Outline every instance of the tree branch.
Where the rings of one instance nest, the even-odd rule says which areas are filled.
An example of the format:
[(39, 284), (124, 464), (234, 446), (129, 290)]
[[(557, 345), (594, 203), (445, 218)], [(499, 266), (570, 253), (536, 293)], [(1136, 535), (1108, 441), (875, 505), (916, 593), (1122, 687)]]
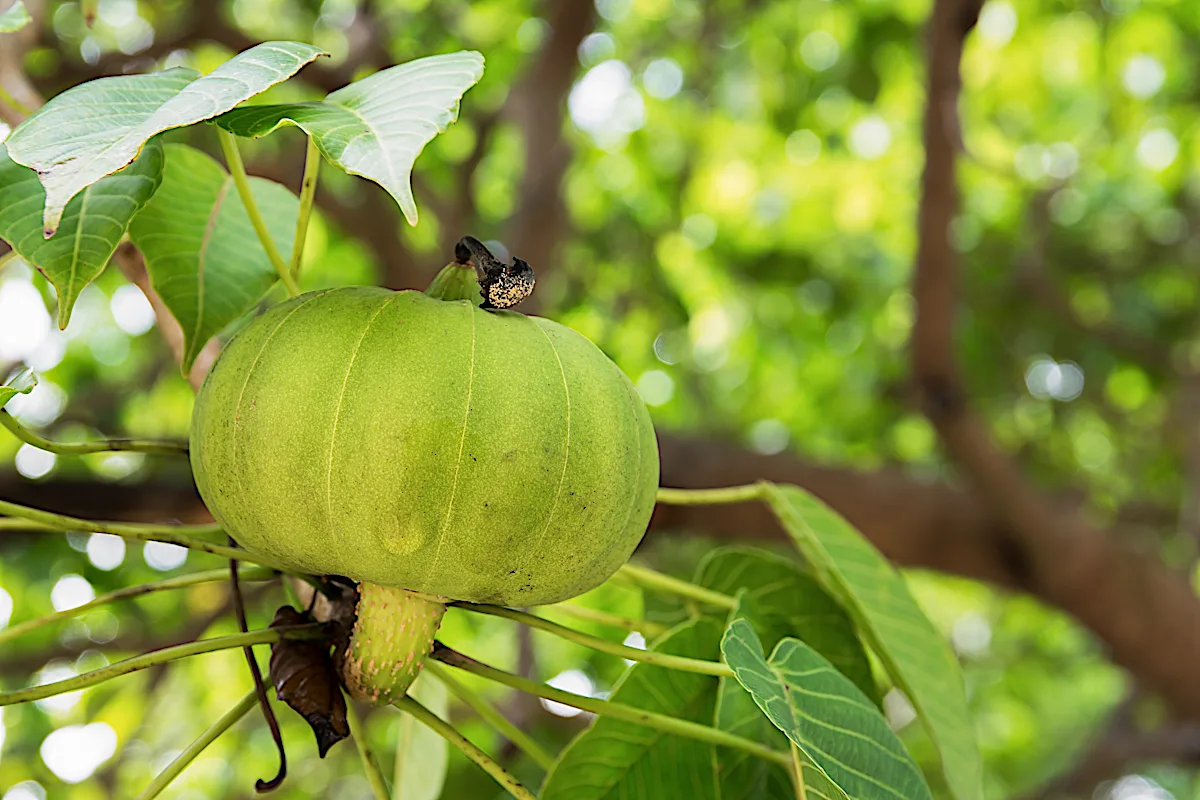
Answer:
[[(1200, 691), (1196, 689), (1195, 665), (1200, 664), (1200, 606), (1186, 582), (1153, 557), (1127, 550), (1108, 534), (1093, 527), (1078, 513), (1056, 507), (1026, 482), (1013, 460), (993, 443), (984, 421), (969, 408), (954, 355), (954, 326), (958, 264), (948, 233), (959, 208), (955, 169), (958, 146), (956, 105), (960, 86), (959, 66), (964, 40), (977, 19), (981, 0), (936, 0), (930, 26), (929, 85), (924, 123), (925, 167), (922, 178), (914, 288), (917, 311), (911, 344), (914, 375), (924, 411), (937, 431), (946, 450), (967, 476), (993, 519), (1009, 533), (1012, 549), (1026, 569), (1026, 584), (1041, 598), (1069, 612), (1099, 635), (1110, 647), (1114, 660), (1133, 671), (1147, 687), (1163, 693), (1178, 713), (1200, 718)], [(1164, 652), (1162, 642), (1172, 643), (1172, 652)]]

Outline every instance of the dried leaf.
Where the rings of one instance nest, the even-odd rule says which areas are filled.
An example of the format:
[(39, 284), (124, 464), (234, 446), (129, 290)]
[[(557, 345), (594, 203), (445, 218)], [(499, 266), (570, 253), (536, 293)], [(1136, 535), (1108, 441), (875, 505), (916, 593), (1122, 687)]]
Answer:
[[(276, 689), (278, 698), (303, 717), (311, 727), (316, 737), (319, 754), (322, 758), (333, 744), (349, 736), (345, 701), (331, 657), (328, 644), (320, 641), (286, 639), (273, 644), (269, 667), (271, 680)], [(309, 623), (314, 619), (306, 612), (302, 613), (289, 606), (278, 608), (270, 627), (285, 626)]]

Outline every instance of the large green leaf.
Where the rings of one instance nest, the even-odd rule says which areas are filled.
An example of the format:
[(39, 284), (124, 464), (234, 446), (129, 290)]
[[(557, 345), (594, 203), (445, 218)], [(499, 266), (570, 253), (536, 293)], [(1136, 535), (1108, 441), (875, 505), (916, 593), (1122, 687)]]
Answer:
[(261, 137), (286, 124), (296, 125), (312, 136), (323, 155), (346, 172), (378, 182), (396, 200), (409, 223), (415, 226), (418, 215), (410, 184), (410, 172), (423, 147), (457, 118), (461, 96), (482, 77), (484, 62), (482, 55), (472, 50), (424, 58), (378, 72), (336, 91), (319, 102), (244, 107), (220, 116), (215, 123), (239, 136)]
[[(801, 638), (832, 662), (869, 696), (875, 698), (876, 690), (866, 653), (847, 614), (800, 565), (765, 551), (746, 547), (722, 547), (708, 553), (698, 568), (693, 582), (738, 598), (738, 605), (728, 618), (749, 620), (768, 649), (787, 636)], [(796, 797), (791, 776), (780, 766), (732, 749), (716, 748), (715, 759), (722, 790), (722, 800), (779, 800)], [(787, 739), (761, 711), (736, 679), (721, 677), (714, 726), (780, 750), (788, 750)], [(806, 784), (809, 795), (837, 798), (841, 791), (810, 764), (806, 767)]]
[(17, 394), (29, 394), (37, 384), (37, 379), (34, 373), (27, 368), (18, 372), (3, 385), (0, 385), (0, 410)]
[(734, 620), (722, 640), (722, 653), (739, 681), (762, 710), (809, 759), (853, 800), (878, 800), (885, 797), (900, 800), (933, 800), (921, 773), (877, 707), (826, 659), (799, 640), (786, 638), (779, 643), (768, 661), (753, 627), (744, 620)]
[[(721, 800), (790, 800), (797, 796), (792, 776), (779, 765), (752, 756), (742, 751), (728, 748), (715, 748), (714, 763), (721, 789)], [(761, 711), (752, 697), (735, 678), (721, 677), (714, 722), (715, 727), (760, 742), (777, 750), (789, 750), (789, 740)], [(808, 797), (821, 797), (830, 800), (846, 800), (845, 794), (814, 764), (801, 754), (797, 759), (804, 774)], [(738, 605), (730, 614), (730, 622), (755, 614), (753, 604), (746, 601), (747, 590), (743, 589), (738, 595)], [(728, 555), (717, 554), (720, 561), (736, 554), (736, 548), (727, 548)], [(712, 559), (707, 559), (701, 570), (706, 568)]]
[(57, 229), (67, 202), (84, 188), (131, 163), (147, 141), (158, 133), (213, 118), (284, 80), (323, 53), (318, 47), (296, 42), (266, 42), (240, 53), (204, 77), (193, 69), (179, 68), (153, 73), (96, 79), (65, 91), (12, 131), (7, 141), (11, 159), (36, 170), (46, 191), (44, 234), (48, 239)]
[(893, 679), (911, 700), (940, 754), (947, 783), (958, 800), (982, 799), (982, 766), (968, 709), (960, 667), (949, 647), (917, 605), (905, 583), (893, 566), (842, 517), (811, 495), (795, 487), (766, 484), (766, 497), (769, 505), (829, 591), (839, 598)]
[[(716, 800), (719, 796), (712, 769), (710, 745), (608, 717), (599, 717), (563, 751), (546, 777), (540, 800), (598, 800), (605, 798), (659, 800), (683, 796), (692, 800)], [(629, 669), (615, 687), (611, 700), (707, 725), (712, 719), (718, 682), (711, 677), (639, 663)], [(698, 620), (678, 627), (656, 644), (655, 651), (712, 660), (719, 656), (720, 626), (709, 620)]]
[[(445, 739), (409, 714), (402, 714), (400, 722), (400, 730), (397, 742), (392, 795), (392, 800), (436, 800), (441, 796), (448, 767), (448, 744)], [(449, 720), (449, 694), (444, 684), (423, 672), (407, 693), (443, 720)]]
[(48, 240), (42, 234), (42, 212), (45, 200), (45, 192), (34, 171), (11, 160), (4, 145), (0, 145), (0, 235), (28, 262), (40, 270), (55, 287), (58, 295), (58, 326), (66, 329), (75, 302), (83, 288), (103, 271), (133, 217), (153, 195), (161, 180), (164, 158), (161, 145), (153, 139), (133, 164), (89, 186), (68, 203), (57, 234)]
[[(276, 282), (276, 272), (252, 226), (231, 177), (214, 159), (186, 145), (165, 145), (166, 164), (160, 189), (130, 225), (130, 237), (145, 257), (151, 283), (182, 327), (185, 343), (182, 367), (186, 375), (195, 357), (212, 336), (251, 307)], [(251, 191), (280, 253), (291, 251), (299, 201), (286, 187), (265, 179), (250, 178)]]
[(14, 4), (0, 14), (0, 34), (16, 32), (20, 30), (33, 20), (21, 0), (17, 0)]
[(799, 638), (831, 662), (869, 697), (878, 700), (878, 694), (867, 654), (855, 630), (854, 623), (841, 606), (810, 573), (794, 562), (758, 549), (742, 547), (723, 547), (709, 553), (697, 569), (695, 583), (734, 596), (743, 590), (741, 615), (752, 623), (768, 651), (780, 640), (788, 636)]

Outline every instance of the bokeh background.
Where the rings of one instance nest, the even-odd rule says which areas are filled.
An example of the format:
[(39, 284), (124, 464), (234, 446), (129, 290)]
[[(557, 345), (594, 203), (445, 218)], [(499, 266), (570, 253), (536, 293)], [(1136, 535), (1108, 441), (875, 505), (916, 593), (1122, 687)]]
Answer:
[[(464, 100), (460, 120), (426, 149), (413, 176), (422, 222), (411, 229), (380, 188), (325, 168), (302, 278), (303, 288), (364, 283), (423, 288), (466, 232), (531, 262), (538, 273), (536, 309), (588, 335), (634, 379), (661, 433), (664, 485), (715, 487), (767, 476), (801, 483), (829, 501), (907, 569), (915, 592), (962, 659), (991, 798), (1200, 798), (1200, 653), (1200, 603), (1189, 588), (1200, 547), (1200, 144), (1200, 4), (1178, 0), (987, 0), (962, 54), (960, 204), (944, 228), (959, 268), (955, 348), (963, 387), (998, 456), (1057, 525), (1025, 524), (929, 419), (928, 392), (910, 368), (928, 78), (930, 0), (481, 0), (239, 0), (227, 3), (100, 0), (91, 29), (78, 2), (27, 1), (36, 25), (0, 39), (0, 83), (28, 103), (94, 77), (182, 64), (209, 71), (232, 53), (268, 38), (313, 41), (333, 55), (258, 101), (314, 98), (385, 65), (469, 47), (485, 53), (488, 70)], [(18, 259), (0, 271), (0, 373), (24, 362), (42, 375), (39, 388), (9, 406), (21, 421), (64, 440), (100, 432), (185, 437), (192, 399), (142, 293), (113, 268), (82, 294), (67, 332), (53, 326), (54, 291)], [(0, 797), (6, 800), (130, 797), (250, 686), (241, 653), (211, 654), (33, 705), (4, 708), (0, 733)], [(202, 520), (186, 464), (126, 454), (57, 459), (0, 435), (0, 497), (100, 519)], [(138, 651), (233, 630), (226, 589), (218, 584), (112, 606), (0, 651), (0, 685), (7, 689), (84, 670)], [(0, 539), (0, 626), (80, 603), (95, 593), (221, 563), (165, 545), (134, 545), (104, 536), (6, 535)], [(449, 614), (445, 638), (472, 656), (602, 697), (624, 665), (502, 621)], [(684, 576), (712, 546), (743, 542), (784, 551), (781, 532), (752, 508), (697, 515), (680, 510), (658, 515), (638, 557)], [(267, 730), (255, 713), (209, 749), (169, 790), (174, 798), (247, 797), (277, 766)], [(280, 797), (369, 797), (352, 745), (344, 742), (319, 761), (309, 730), (281, 706), (291, 768)], [(480, 686), (547, 746), (561, 747), (588, 719)], [(244, 147), (251, 171), (298, 188), (304, 137), (292, 128)], [(458, 705), (453, 721), (533, 786), (541, 773)], [(454, 752), (445, 798), (499, 797), (489, 779)], [(932, 773), (932, 755), (902, 697), (889, 694), (888, 717)], [(579, 602), (632, 616), (643, 613), (639, 592), (610, 584)], [(388, 708), (370, 713), (369, 730), (389, 770), (400, 717)], [(252, 626), (266, 623), (285, 595), (276, 583), (250, 588)], [(215, 153), (214, 134), (203, 126), (173, 136)], [(20, 117), (0, 103), (0, 136)]]

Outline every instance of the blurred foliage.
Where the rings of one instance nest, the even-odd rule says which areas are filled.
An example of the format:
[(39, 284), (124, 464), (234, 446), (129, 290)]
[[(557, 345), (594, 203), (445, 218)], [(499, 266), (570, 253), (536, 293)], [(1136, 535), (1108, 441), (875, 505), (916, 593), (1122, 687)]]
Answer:
[[(822, 0), (598, 0), (597, 29), (582, 44), (564, 132), (574, 150), (563, 187), (570, 228), (558, 264), (536, 265), (543, 312), (590, 336), (634, 378), (661, 427), (739, 439), (753, 450), (863, 467), (895, 465), (927, 480), (949, 477), (931, 429), (906, 401), (906, 343), (914, 314), (909, 284), (919, 186), (925, 0), (826, 2)], [(1180, 371), (1200, 366), (1196, 271), (1200, 204), (1200, 101), (1196, 88), (1200, 4), (1164, 0), (989, 0), (964, 57), (962, 204), (953, 239), (966, 264), (959, 344), (969, 385), (1004, 446), (1049, 490), (1087, 499), (1089, 513), (1184, 566), (1195, 556), (1192, 535), (1175, 524), (1188, 473), (1177, 410)], [(1066, 767), (1127, 690), (1125, 677), (1079, 626), (1033, 601), (941, 576), (913, 575), (918, 597), (963, 658), (992, 798), (1019, 796)], [(16, 260), (0, 271), (0, 368), (25, 360), (42, 374), (42, 386), (11, 406), (18, 417), (66, 439), (97, 431), (153, 436), (186, 436), (192, 394), (114, 269), (82, 294), (67, 332), (52, 328), (53, 290)], [(3, 709), (0, 793), (11, 800), (128, 796), (246, 691), (242, 654), (222, 652), (107, 684), (73, 700)], [(454, 168), (468, 158), (486, 116), (500, 107), (549, 32), (533, 2), (378, 0), (372, 23), (395, 61), (468, 47), (487, 55), (487, 74), (464, 101), (463, 118), (418, 162), (417, 173), (433, 191), (457, 192)], [(202, 619), (222, 608), (223, 588), (213, 585), (126, 603), (27, 638), (0, 655), (0, 680), (13, 689), (37, 671), (90, 668), (106, 642), (173, 644), (182, 619)], [(131, 544), (119, 566), (105, 570), (90, 563), (82, 537), (28, 536), (0, 548), (0, 624), (48, 613), (56, 581), (79, 574), (99, 593), (160, 576)], [(146, 48), (187, 3), (101, 0), (95, 29), (84, 28), (77, 3), (50, 3), (45, 43), (28, 53), (25, 69), (47, 84), (104, 56)], [(249, 37), (308, 39), (343, 61), (352, 51), (353, 0), (224, 3), (221, 13)], [(254, 779), (274, 774), (275, 756), (266, 727), (253, 715), (203, 755), (170, 790), (178, 798), (250, 796)], [(127, 456), (22, 461), (15, 440), (0, 435), (1, 479), (60, 480), (187, 482), (185, 465)], [(302, 720), (282, 710), (291, 771), (281, 797), (368, 797), (352, 747), (340, 744), (321, 762)], [(474, 235), (501, 237), (523, 173), (522, 131), (506, 119), (493, 133), (469, 188), (479, 209)], [(38, 749), (54, 728), (100, 722), (116, 732), (119, 753), (85, 783), (69, 786), (50, 772)], [(382, 280), (371, 249), (319, 219), (310, 233), (303, 288)], [(449, 644), (510, 670), (519, 661), (513, 625), (451, 611), (444, 627)], [(613, 659), (534, 634), (538, 678), (580, 669), (605, 692), (622, 669)], [(689, 575), (711, 542), (656, 536), (642, 553), (662, 568)], [(434, 263), (445, 258), (439, 220), (418, 188), (421, 226), (396, 230), (408, 248)], [(493, 798), (500, 790), (455, 752), (445, 797)], [(581, 600), (611, 612), (639, 615), (643, 600), (634, 590), (611, 584)], [(583, 724), (538, 712), (526, 722), (539, 740), (558, 750)], [(1191, 771), (1150, 767), (1143, 772), (1178, 798), (1200, 797), (1200, 781)], [(229, 53), (204, 43), (165, 58), (209, 70)], [(454, 719), (472, 740), (494, 753), (499, 739), (459, 705)], [(368, 721), (383, 754), (397, 737), (396, 714), (380, 709)], [(933, 753), (894, 701), (891, 718), (928, 766)], [(251, 165), (280, 158), (289, 139), (285, 134), (247, 148)], [(251, 619), (264, 625), (284, 594), (274, 585), (255, 597)], [(368, 188), (327, 169), (322, 180), (349, 204)], [(294, 81), (271, 91), (263, 102), (314, 98), (321, 93)], [(536, 766), (508, 753), (509, 766), (531, 786), (541, 782)], [(90, 641), (98, 648), (70, 661), (38, 660), (49, 651), (77, 652)], [(213, 150), (204, 128), (171, 135)], [(511, 710), (514, 698), (480, 682), (477, 688)], [(229, 632), (229, 615), (189, 636)], [(213, 558), (192, 554), (185, 568), (217, 566)]]

